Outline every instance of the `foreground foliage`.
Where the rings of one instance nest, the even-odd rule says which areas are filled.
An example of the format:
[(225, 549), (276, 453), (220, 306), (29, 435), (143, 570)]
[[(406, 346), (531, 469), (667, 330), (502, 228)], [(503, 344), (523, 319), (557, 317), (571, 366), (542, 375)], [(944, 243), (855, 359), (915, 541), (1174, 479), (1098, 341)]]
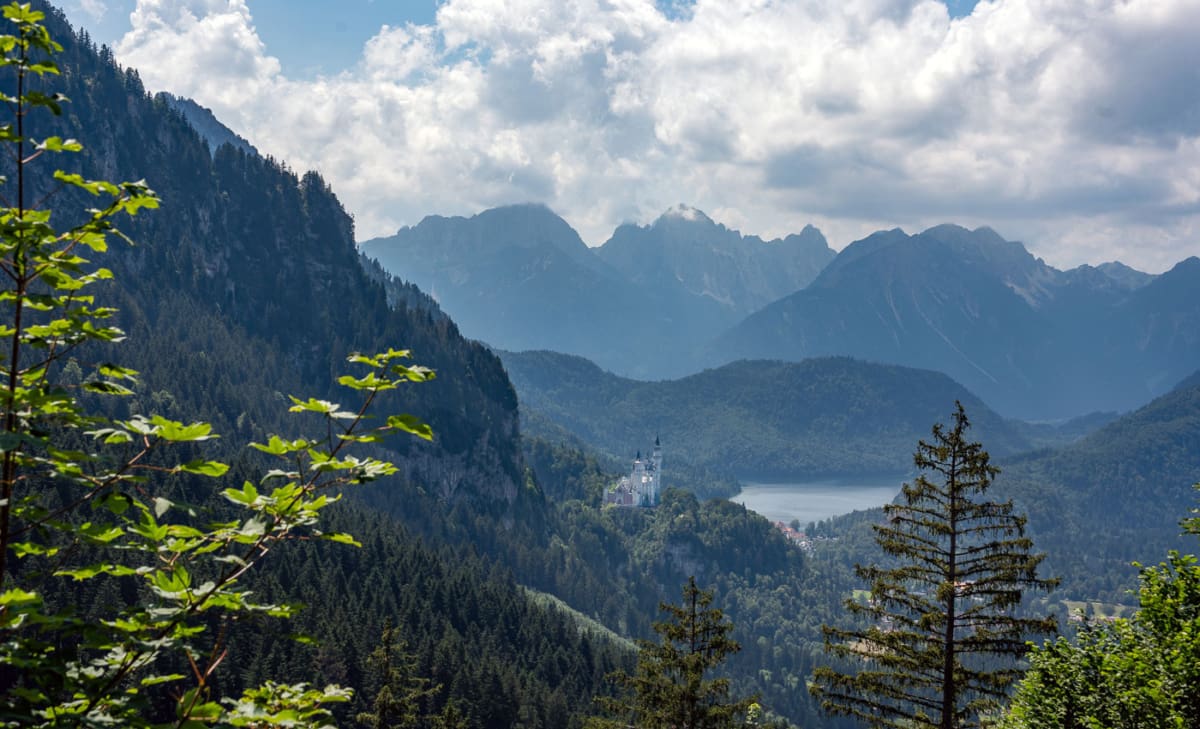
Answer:
[[(1008, 714), (1000, 725), (1004, 729), (1061, 729), (1159, 727), (1194, 729), (1200, 726), (1200, 564), (1195, 556), (1171, 551), (1166, 562), (1140, 570), (1139, 610), (1132, 619), (1118, 618), (1106, 623), (1084, 625), (1075, 643), (1062, 638), (1036, 648), (1030, 656), (1031, 668), (1019, 687)], [(1200, 518), (1192, 518), (1184, 522), (1185, 532), (1200, 536)]]
[(876, 542), (885, 553), (896, 558), (895, 566), (858, 566), (857, 573), (871, 585), (867, 601), (847, 600), (850, 612), (870, 622), (868, 628), (825, 628), (828, 652), (847, 661), (845, 671), (825, 666), (815, 671), (813, 691), (827, 711), (858, 717), (879, 727), (976, 727), (980, 713), (996, 709), (1020, 673), (1014, 659), (1025, 654), (1027, 635), (1054, 631), (1055, 619), (1017, 617), (1024, 589), (1049, 590), (1056, 582), (1036, 576), (1043, 555), (1031, 553), (1032, 541), (1024, 535), (1025, 517), (1013, 513), (1012, 502), (998, 503), (981, 499), (998, 472), (980, 443), (967, 440), (969, 420), (959, 403), (950, 430), (935, 424), (932, 442), (920, 441), (913, 461), (922, 474), (902, 491), (903, 503), (884, 506), (887, 523), (874, 526)]
[[(235, 615), (291, 616), (295, 605), (258, 601), (243, 584), (246, 574), (278, 543), (299, 538), (355, 543), (348, 534), (323, 532), (317, 524), (321, 511), (338, 499), (336, 487), (368, 481), (397, 471), (389, 462), (349, 454), (354, 445), (379, 442), (392, 431), (432, 438), (428, 425), (403, 414), (369, 427), (366, 411), (381, 393), (433, 378), (430, 369), (402, 364), (407, 351), (349, 358), (367, 373), (338, 380), (360, 395), (360, 406), (349, 410), (326, 400), (292, 398), (291, 411), (319, 417), (321, 435), (311, 438), (272, 438), (253, 447), (282, 461), (280, 467), (222, 491), (227, 506), (215, 510), (172, 500), (162, 485), (166, 477), (222, 478), (230, 466), (200, 457), (192, 444), (216, 438), (209, 424), (138, 414), (111, 420), (87, 413), (84, 398), (133, 395), (137, 372), (104, 361), (91, 365), (77, 358), (123, 338), (122, 330), (106, 324), (116, 310), (96, 305), (88, 287), (113, 275), (83, 258), (84, 252), (105, 253), (118, 216), (157, 206), (157, 198), (144, 183), (109, 183), (58, 171), (52, 179), (108, 201), (61, 231), (51, 224), (51, 212), (29, 201), (31, 190), (48, 187), (28, 179), (32, 163), (47, 153), (79, 152), (83, 147), (72, 139), (27, 137), (26, 118), (35, 109), (60, 114), (65, 97), (35, 89), (34, 80), (60, 73), (52, 57), (62, 49), (41, 23), (45, 15), (15, 2), (2, 11), (14, 34), (0, 37), (1, 64), (11, 75), (16, 94), (2, 97), (14, 111), (14, 122), (0, 128), (0, 140), (13, 148), (14, 179), (5, 181), (6, 208), (0, 209), (0, 268), (8, 285), (0, 294), (6, 355), (0, 363), (0, 385), (6, 390), (0, 415), (0, 715), (5, 726), (153, 725), (170, 711), (177, 726), (326, 725), (332, 717), (328, 705), (349, 700), (350, 690), (268, 681), (233, 698), (213, 693), (215, 673), (230, 652), (225, 630)], [(74, 603), (48, 598), (70, 593), (59, 586), (65, 581), (106, 583), (134, 599), (116, 600), (110, 613), (84, 616)]]

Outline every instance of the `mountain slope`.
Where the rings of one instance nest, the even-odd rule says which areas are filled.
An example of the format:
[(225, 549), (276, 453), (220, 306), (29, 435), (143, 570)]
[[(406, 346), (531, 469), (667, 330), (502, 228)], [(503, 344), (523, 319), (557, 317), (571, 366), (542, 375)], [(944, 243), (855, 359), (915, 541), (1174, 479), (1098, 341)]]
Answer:
[(209, 109), (200, 105), (190, 98), (179, 97), (162, 91), (158, 96), (174, 109), (180, 112), (193, 128), (200, 134), (207, 144), (211, 152), (215, 153), (221, 145), (230, 144), (251, 155), (259, 155), (258, 150), (246, 140), (221, 123)]
[(707, 352), (714, 363), (729, 355), (797, 360), (812, 356), (843, 355), (937, 370), (949, 374), (1007, 415), (1035, 419), (1063, 418), (1095, 410), (1123, 410), (1142, 404), (1200, 364), (1200, 344), (1193, 335), (1200, 327), (1200, 268), (1187, 261), (1149, 283), (1116, 267), (1057, 271), (987, 228), (971, 231), (945, 224), (911, 237), (898, 230), (882, 232), (846, 247), (810, 286), (755, 313), (719, 337)]
[(1182, 539), (1178, 524), (1197, 503), (1198, 494), (1191, 486), (1200, 481), (1200, 371), (1163, 396), (1069, 446), (1016, 459), (999, 460), (1004, 470), (996, 484), (1001, 493), (1011, 495), (1029, 514), (1031, 528), (1039, 549), (1048, 552), (1051, 569), (1064, 575), (1068, 594), (1078, 599), (1103, 598), (1116, 603), (1136, 581), (1130, 562), (1154, 563), (1164, 557), (1168, 548), (1195, 551), (1195, 541)]

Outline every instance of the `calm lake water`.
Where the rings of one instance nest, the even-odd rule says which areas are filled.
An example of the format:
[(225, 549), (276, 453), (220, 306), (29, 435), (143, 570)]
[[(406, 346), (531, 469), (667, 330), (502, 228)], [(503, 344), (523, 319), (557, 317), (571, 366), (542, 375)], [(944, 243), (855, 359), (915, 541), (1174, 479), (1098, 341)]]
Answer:
[(799, 520), (802, 530), (810, 523), (858, 510), (882, 506), (892, 501), (899, 492), (905, 476), (850, 479), (830, 479), (792, 483), (746, 483), (742, 491), (730, 500), (739, 503), (771, 520), (789, 523), (794, 519)]

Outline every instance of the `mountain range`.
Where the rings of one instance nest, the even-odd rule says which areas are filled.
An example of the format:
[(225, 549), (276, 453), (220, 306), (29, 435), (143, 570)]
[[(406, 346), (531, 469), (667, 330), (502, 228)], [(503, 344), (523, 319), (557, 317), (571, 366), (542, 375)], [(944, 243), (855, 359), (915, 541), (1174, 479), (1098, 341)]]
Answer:
[(632, 376), (655, 377), (685, 374), (691, 369), (691, 350), (766, 303), (808, 284), (834, 255), (820, 232), (808, 227), (800, 234), (766, 242), (719, 225), (697, 210), (681, 206), (668, 211), (650, 226), (622, 225), (600, 249), (590, 249), (567, 223), (543, 205), (518, 205), (489, 210), (468, 218), (431, 216), (388, 237), (363, 242), (360, 249), (392, 273), (427, 290), (458, 323), (465, 334), (507, 350), (549, 349), (582, 355), (611, 370)]
[(1200, 363), (1200, 259), (1189, 259), (1157, 277), (1114, 262), (1059, 271), (989, 228), (970, 230), (946, 223), (912, 236), (899, 229), (878, 232), (834, 254), (815, 227), (770, 243), (729, 230), (694, 208), (676, 206), (649, 226), (621, 225), (604, 245), (590, 250), (568, 224), (542, 205), (492, 209), (470, 218), (430, 217), (392, 237), (364, 242), (361, 249), (389, 271), (431, 292), (468, 335), (509, 351), (542, 349), (580, 355), (619, 375), (644, 379), (676, 378), (740, 359), (800, 360), (820, 356), (843, 356), (945, 372), (1005, 416), (1033, 420), (1062, 420), (1095, 411), (1129, 410), (1160, 394)]
[(1151, 277), (1118, 265), (1057, 270), (985, 227), (973, 231), (945, 224), (911, 236), (899, 230), (883, 231), (846, 247), (809, 286), (763, 308), (723, 334), (708, 348), (707, 359), (715, 363), (734, 351), (741, 356), (792, 359), (836, 354), (944, 371), (1006, 415), (1034, 419), (1062, 418), (1094, 410), (1128, 410), (1150, 400), (1200, 366), (1200, 259), (1189, 258), (1161, 276)]

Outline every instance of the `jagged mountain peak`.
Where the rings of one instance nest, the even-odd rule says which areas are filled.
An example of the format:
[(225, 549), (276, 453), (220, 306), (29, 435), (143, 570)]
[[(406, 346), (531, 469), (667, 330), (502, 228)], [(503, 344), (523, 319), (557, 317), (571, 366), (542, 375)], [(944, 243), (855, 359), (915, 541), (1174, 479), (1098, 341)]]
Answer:
[(1095, 268), (1115, 282), (1129, 290), (1133, 290), (1150, 283), (1156, 276), (1133, 268), (1119, 261), (1112, 261), (1099, 264)]
[(678, 221), (683, 221), (691, 223), (699, 223), (724, 228), (724, 226), (716, 224), (707, 214), (697, 208), (688, 205), (684, 203), (680, 203), (666, 210), (655, 222), (654, 225), (667, 224)]
[(715, 306), (720, 316), (741, 316), (808, 285), (834, 255), (820, 231), (808, 224), (801, 233), (767, 242), (755, 235), (747, 235), (716, 222), (697, 209), (681, 204), (666, 211), (650, 225), (625, 224), (619, 227), (605, 244), (596, 250), (599, 257), (630, 280), (684, 296), (698, 297)]

